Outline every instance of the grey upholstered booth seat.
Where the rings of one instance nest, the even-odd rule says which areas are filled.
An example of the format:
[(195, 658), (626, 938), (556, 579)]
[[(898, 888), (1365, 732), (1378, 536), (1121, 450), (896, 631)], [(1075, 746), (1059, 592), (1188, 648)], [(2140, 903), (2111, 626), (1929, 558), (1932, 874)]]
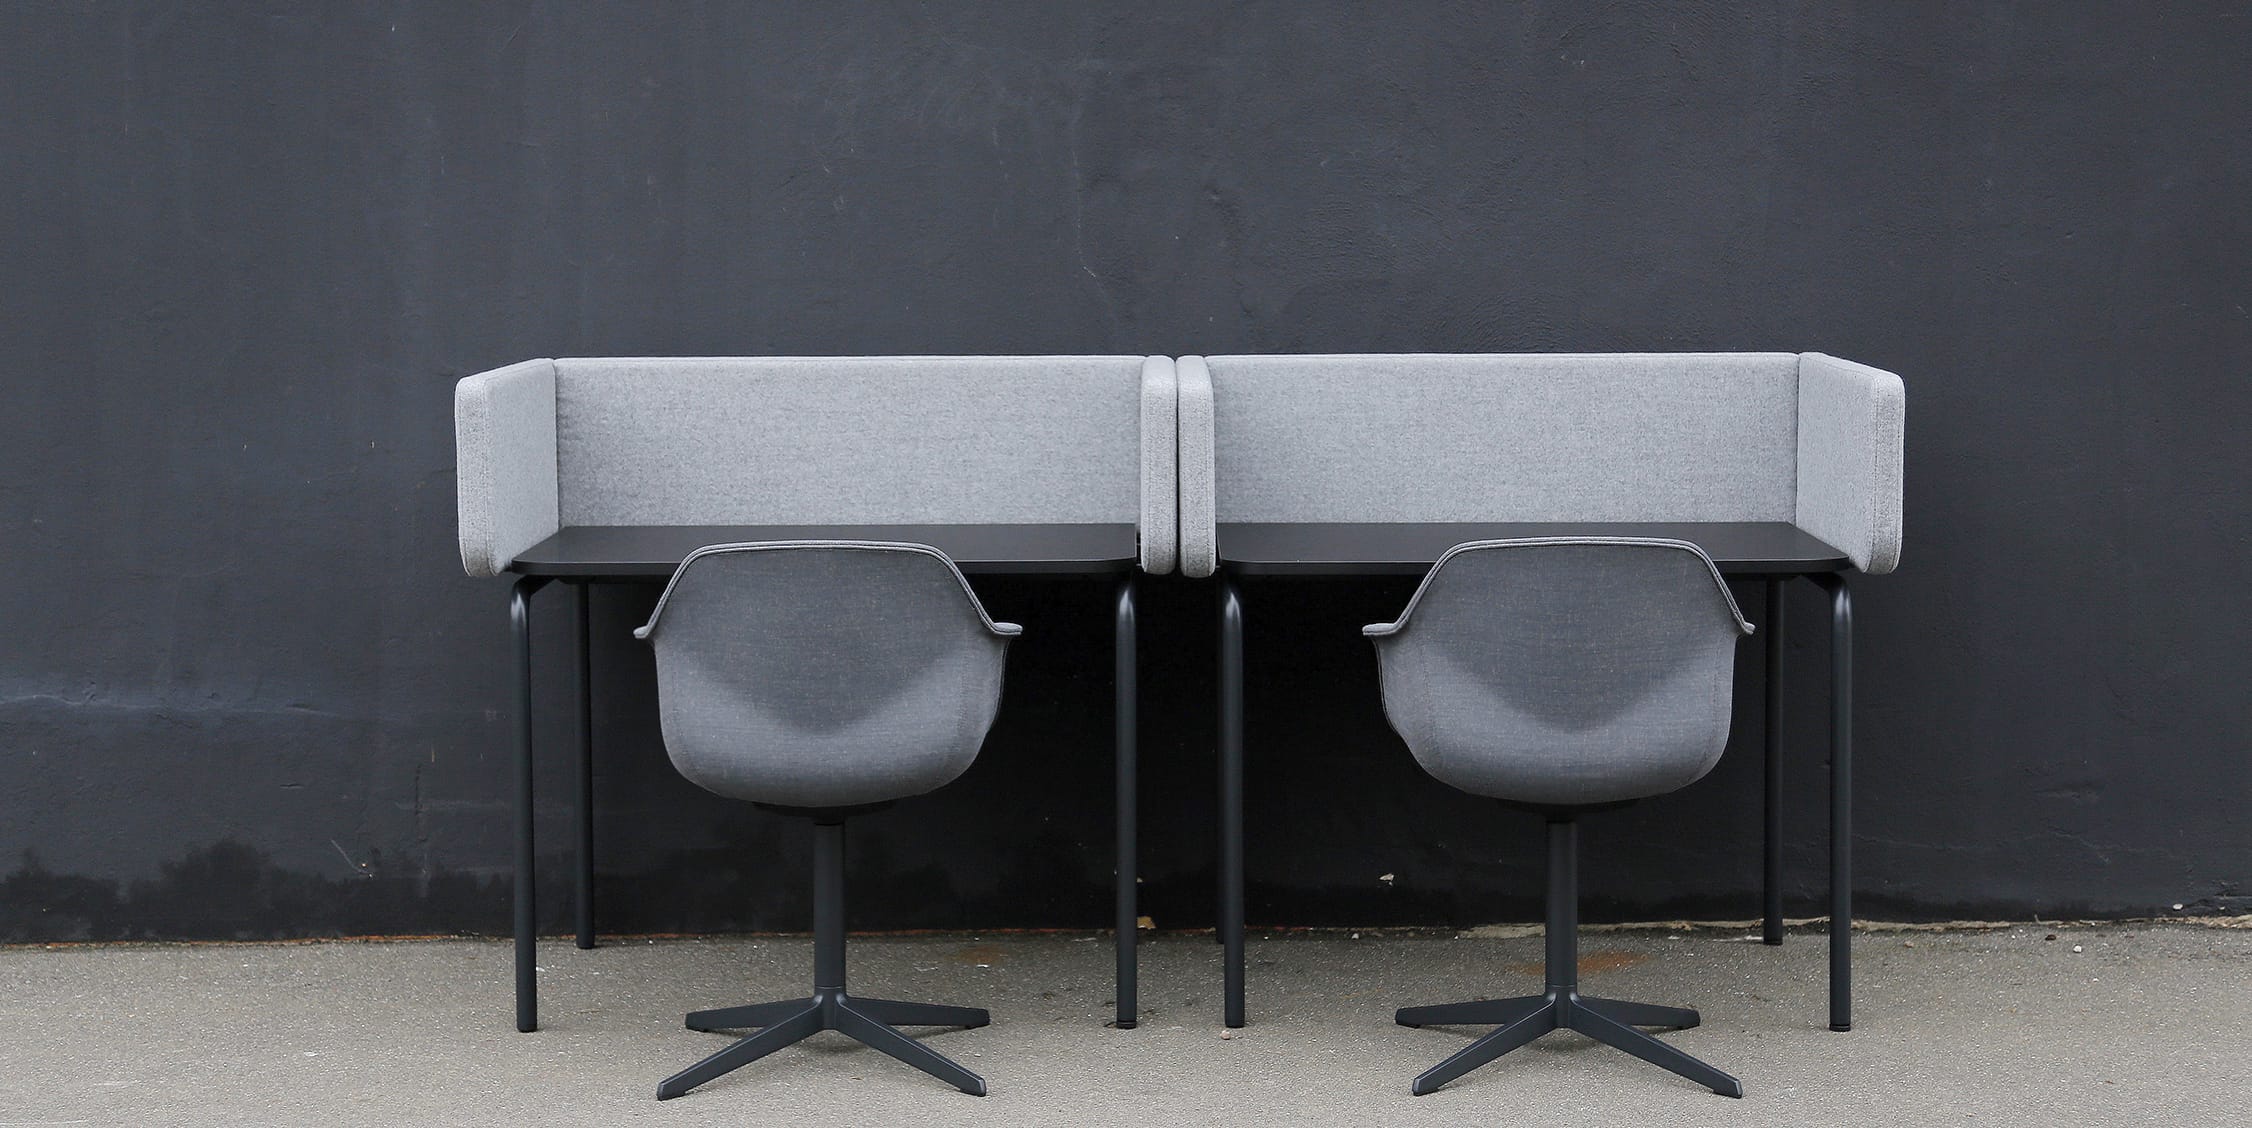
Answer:
[(1720, 758), (1729, 732), (1734, 643), (1751, 631), (1710, 558), (1688, 542), (1638, 538), (1570, 538), (1473, 542), (1452, 548), (1437, 562), (1397, 621), (1364, 628), (1378, 647), (1386, 716), (1424, 768), (1443, 783), (1473, 794), (1544, 806), (1603, 805), (1677, 790), (1703, 777)]
[(935, 547), (835, 540), (710, 545), (687, 556), (638, 635), (656, 651), (661, 720), (667, 753), (686, 778), (716, 793), (804, 815), (814, 823), (814, 986), (808, 997), (691, 1012), (684, 1023), (693, 1031), (756, 1030), (659, 1083), (657, 1096), (668, 1100), (821, 1030), (835, 1030), (979, 1097), (987, 1092), (983, 1078), (895, 1027), (903, 1025), (982, 1027), (991, 1020), (985, 1009), (862, 997), (848, 991), (846, 971), (845, 825), (848, 819), (951, 782), (974, 761), (999, 705), (1007, 644), (1020, 628), (991, 620), (954, 563)]
[(1395, 1017), (1402, 1026), (1483, 1025), (1495, 1028), (1415, 1078), (1411, 1091), (1424, 1095), (1554, 1029), (1572, 1029), (1729, 1096), (1742, 1097), (1740, 1081), (1635, 1027), (1696, 1027), (1696, 1010), (1581, 995), (1577, 944), (1578, 814), (1676, 790), (1702, 777), (1720, 757), (1728, 735), (1734, 644), (1753, 629), (1741, 616), (1713, 562), (1695, 545), (1679, 540), (1581, 537), (1484, 541), (1459, 545), (1442, 555), (1397, 621), (1364, 628), (1378, 649), (1385, 714), (1421, 764), (1436, 778), (1458, 789), (1540, 811), (1549, 825), (1545, 981), (1542, 994), (1402, 1008)]
[(1152, 574), (1173, 571), (1177, 560), (1176, 393), (1172, 360), (1140, 356), (904, 357), (575, 358), (522, 362), (461, 380), (456, 395), (460, 540), (464, 568), (472, 575), (497, 575), (519, 553), (566, 526), (670, 525), (1133, 523), (1141, 530), (1141, 566)]
[(1224, 522), (1791, 522), (1843, 551), (1865, 572), (1890, 572), (1900, 550), (1904, 391), (1898, 376), (1817, 353), (1431, 354), (1194, 356), (1179, 358), (1182, 571), (1207, 576), (1216, 568), (1216, 524)]
[(637, 635), (655, 648), (663, 741), (676, 769), (700, 787), (731, 798), (791, 808), (843, 808), (890, 801), (931, 791), (958, 777), (975, 758), (999, 705), (1007, 644), (1022, 628), (992, 621), (958, 569), (938, 550), (921, 545), (804, 541), (709, 546), (687, 557)]

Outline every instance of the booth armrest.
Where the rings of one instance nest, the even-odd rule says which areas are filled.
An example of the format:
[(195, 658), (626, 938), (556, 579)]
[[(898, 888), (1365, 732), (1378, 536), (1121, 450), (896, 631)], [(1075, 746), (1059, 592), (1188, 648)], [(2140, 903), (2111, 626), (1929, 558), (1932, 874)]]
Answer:
[(1803, 353), (1799, 365), (1796, 520), (1799, 527), (1846, 553), (1862, 571), (1873, 574), (1891, 572), (1897, 565), (1902, 539), (1904, 444), (1904, 384), (1894, 373), (1819, 353)]
[(464, 378), (456, 387), (457, 493), (460, 549), (464, 570), (471, 576), (494, 576), (507, 569), (515, 555), (555, 533), (559, 527), (555, 365), (551, 359), (526, 361)]

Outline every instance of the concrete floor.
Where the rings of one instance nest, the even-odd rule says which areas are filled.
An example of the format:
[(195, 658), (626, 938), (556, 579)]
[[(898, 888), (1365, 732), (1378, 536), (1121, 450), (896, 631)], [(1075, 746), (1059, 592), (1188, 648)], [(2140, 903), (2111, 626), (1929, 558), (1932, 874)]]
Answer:
[(544, 1030), (520, 1036), (511, 1027), (507, 945), (488, 941), (0, 949), (0, 1125), (155, 1124), (740, 1124), (768, 1118), (817, 1123), (1212, 1124), (1543, 1122), (1707, 1124), (2252, 1124), (2252, 929), (2026, 926), (1986, 932), (1872, 932), (1858, 938), (1858, 1029), (1843, 1035), (1826, 1030), (1823, 942), (1810, 932), (1770, 949), (1730, 931), (1589, 933), (1581, 944), (1589, 993), (1702, 1008), (1705, 1026), (1664, 1037), (1742, 1078), (1748, 1097), (1732, 1102), (1573, 1034), (1553, 1034), (1425, 1098), (1408, 1096), (1408, 1079), (1483, 1031), (1395, 1027), (1394, 1006), (1528, 992), (1538, 981), (1538, 936), (1325, 934), (1254, 941), (1250, 1027), (1224, 1037), (1218, 1023), (1219, 951), (1207, 936), (1161, 935), (1144, 947), (1144, 1024), (1131, 1032), (1103, 1028), (1111, 993), (1107, 936), (864, 937), (852, 945), (852, 982), (868, 995), (986, 1005), (992, 1027), (927, 1034), (929, 1043), (987, 1077), (992, 1096), (973, 1099), (831, 1033), (783, 1051), (671, 1103), (653, 1100), (654, 1082), (724, 1044), (727, 1036), (684, 1031), (684, 1010), (802, 994), (811, 966), (804, 938), (625, 941), (584, 953), (562, 943), (543, 946)]

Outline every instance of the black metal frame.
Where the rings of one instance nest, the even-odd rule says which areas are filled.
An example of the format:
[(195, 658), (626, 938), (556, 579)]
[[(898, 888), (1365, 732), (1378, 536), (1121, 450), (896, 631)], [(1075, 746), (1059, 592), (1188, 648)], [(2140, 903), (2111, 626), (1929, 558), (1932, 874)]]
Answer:
[(513, 902), (516, 1023), (520, 1033), (537, 1030), (536, 933), (536, 859), (534, 835), (534, 781), (531, 654), (529, 599), (550, 581), (545, 577), (526, 576), (517, 580), (512, 589), (510, 607), (513, 640), (516, 711), (514, 763), (515, 783), (515, 837)]
[(1831, 597), (1830, 816), (1829, 1024), (1833, 1032), (1851, 1030), (1852, 816), (1852, 784), (1853, 628), (1851, 586), (1847, 573), (1811, 576)]
[[(1115, 607), (1116, 877), (1116, 1028), (1134, 1029), (1138, 1014), (1138, 659), (1137, 576), (1129, 570), (1119, 583)], [(537, 874), (530, 606), (532, 596), (559, 577), (535, 573), (516, 578), (510, 596), (515, 708), (513, 930), (516, 1027), (526, 1034), (537, 1030)], [(595, 909), (594, 762), (590, 588), (600, 582), (662, 583), (662, 574), (630, 572), (616, 575), (577, 573), (563, 579), (577, 590), (576, 657), (579, 733), (574, 778), (574, 918), (576, 947), (596, 948)]]
[[(1225, 565), (1217, 575), (1219, 602), (1219, 902), (1217, 931), (1224, 948), (1223, 1021), (1228, 1028), (1245, 1026), (1245, 887), (1243, 843), (1244, 698), (1243, 645), (1245, 618), (1240, 588)], [(1829, 924), (1829, 1025), (1834, 1032), (1851, 1030), (1852, 822), (1852, 623), (1850, 574), (1844, 571), (1802, 574), (1829, 594), (1831, 602)], [(1763, 861), (1763, 941), (1780, 945), (1783, 935), (1781, 900), (1781, 787), (1784, 693), (1784, 586), (1794, 575), (1767, 571), (1766, 705)]]
[(1131, 572), (1119, 583), (1114, 628), (1114, 779), (1116, 872), (1114, 876), (1115, 944), (1115, 1011), (1113, 1026), (1132, 1030), (1138, 1022), (1138, 922), (1138, 624), (1136, 604), (1137, 580)]
[(1771, 579), (1765, 582), (1764, 665), (1764, 723), (1763, 915), (1762, 939), (1766, 945), (1779, 946), (1783, 943), (1781, 840), (1782, 734), (1784, 723), (1784, 657), (1783, 644), (1785, 613), (1784, 580)]
[(1243, 792), (1244, 687), (1243, 670), (1244, 621), (1240, 594), (1231, 578), (1220, 575), (1221, 625), (1219, 654), (1220, 694), (1220, 819), (1219, 863), (1221, 872), (1218, 929), (1223, 946), (1224, 1024), (1232, 1029), (1245, 1026), (1245, 902)]
[(577, 948), (588, 951), (596, 947), (594, 920), (594, 772), (593, 759), (594, 735), (591, 657), (591, 585), (583, 582), (574, 584), (577, 599), (577, 685), (579, 709), (579, 738), (574, 813), (576, 849), (575, 868), (575, 940)]
[[(527, 1034), (537, 1029), (537, 919), (534, 758), (530, 624), (530, 598), (553, 580), (552, 576), (520, 576), (512, 587), (510, 607), (514, 661), (515, 710), (513, 927), (516, 1028)], [(570, 582), (577, 590), (577, 685), (579, 701), (579, 739), (575, 769), (574, 831), (575, 943), (581, 950), (597, 947), (594, 925), (593, 740), (591, 653), (591, 602), (588, 581)]]
[(1640, 1030), (1638, 1025), (1681, 1030), (1700, 1025), (1696, 1010), (1582, 996), (1578, 990), (1577, 926), (1578, 859), (1577, 826), (1573, 813), (1563, 812), (1548, 817), (1545, 970), (1545, 989), (1541, 995), (1399, 1009), (1394, 1019), (1401, 1025), (1418, 1028), (1433, 1025), (1493, 1025), (1497, 1027), (1417, 1077), (1410, 1091), (1421, 1096), (1554, 1030), (1571, 1029), (1703, 1085), (1724, 1096), (1742, 1098), (1742, 1086), (1736, 1078)]
[(814, 982), (811, 997), (691, 1012), (685, 1019), (687, 1029), (709, 1032), (755, 1028), (759, 1029), (661, 1082), (655, 1092), (659, 1100), (671, 1099), (822, 1030), (834, 1030), (976, 1096), (986, 1096), (986, 1084), (977, 1074), (896, 1029), (896, 1025), (978, 1027), (990, 1024), (988, 1011), (978, 1008), (851, 997), (846, 986), (844, 815), (838, 812), (804, 812), (814, 821)]

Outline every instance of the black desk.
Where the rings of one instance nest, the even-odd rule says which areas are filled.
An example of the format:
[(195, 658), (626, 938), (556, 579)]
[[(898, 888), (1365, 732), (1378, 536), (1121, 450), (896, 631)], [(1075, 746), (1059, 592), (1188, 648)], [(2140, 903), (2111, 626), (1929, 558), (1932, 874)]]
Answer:
[(1112, 579), (1118, 584), (1115, 620), (1117, 1026), (1130, 1029), (1136, 1022), (1136, 756), (1137, 752), (1135, 583), (1139, 558), (1138, 529), (1132, 524), (988, 525), (706, 526), (594, 526), (566, 528), (517, 555), (509, 570), (519, 574), (512, 593), (516, 701), (514, 933), (517, 1026), (520, 1031), (536, 1030), (536, 922), (529, 600), (539, 589), (558, 578), (578, 589), (577, 661), (580, 720), (574, 823), (576, 834), (576, 941), (579, 948), (594, 948), (592, 728), (588, 588), (598, 582), (662, 582), (693, 550), (710, 544), (784, 540), (854, 540), (920, 543), (939, 548), (971, 575), (1049, 575)]
[(926, 544), (941, 549), (967, 574), (1123, 575), (1134, 571), (1139, 561), (1138, 531), (1132, 524), (995, 524), (987, 525), (657, 526), (583, 526), (566, 528), (517, 555), (510, 570), (529, 576), (611, 579), (669, 578), (689, 553), (712, 544), (790, 540), (860, 540)]
[(1221, 585), (1220, 676), (1220, 934), (1225, 947), (1224, 1022), (1232, 1028), (1244, 1025), (1243, 706), (1243, 605), (1237, 577), (1327, 577), (1425, 573), (1448, 548), (1467, 541), (1556, 536), (1627, 536), (1676, 538), (1698, 544), (1726, 574), (1766, 579), (1765, 649), (1766, 677), (1764, 884), (1763, 939), (1769, 944), (1781, 944), (1779, 795), (1782, 699), (1783, 583), (1804, 575), (1830, 593), (1832, 609), (1830, 808), (1830, 1024), (1833, 1030), (1850, 1030), (1851, 822), (1851, 562), (1843, 553), (1785, 521), (1756, 523), (1222, 523), (1216, 530)]
[(1788, 523), (1761, 523), (1383, 523), (1225, 524), (1218, 526), (1217, 554), (1229, 572), (1238, 575), (1338, 575), (1425, 574), (1443, 553), (1458, 544), (1478, 540), (1579, 536), (1654, 537), (1686, 540), (1701, 546), (1726, 573), (1795, 575), (1832, 572), (1852, 567), (1846, 555)]

